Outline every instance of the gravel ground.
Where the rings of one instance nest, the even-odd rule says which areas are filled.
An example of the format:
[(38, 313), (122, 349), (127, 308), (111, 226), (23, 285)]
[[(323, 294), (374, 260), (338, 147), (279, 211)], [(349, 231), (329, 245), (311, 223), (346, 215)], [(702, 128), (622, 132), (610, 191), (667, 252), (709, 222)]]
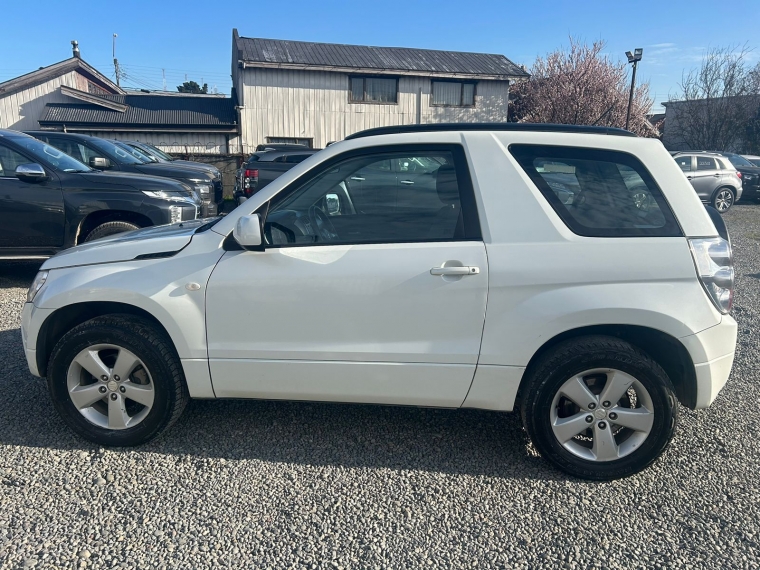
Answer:
[(336, 568), (759, 568), (760, 562), (760, 388), (757, 381), (758, 353), (754, 346), (760, 332), (760, 206), (737, 206), (726, 216), (734, 243), (738, 278), (735, 314), (740, 324), (740, 343), (731, 379), (714, 406), (703, 412), (684, 411), (676, 439), (663, 459), (642, 474), (612, 483), (592, 483), (569, 478), (547, 466), (530, 447), (517, 415), (486, 412), (267, 402), (193, 402), (168, 435), (137, 450), (102, 449), (75, 438), (54, 413), (43, 382), (28, 375), (21, 348), (18, 316), (36, 265), (0, 265), (0, 564), (4, 568), (205, 568), (209, 567)]

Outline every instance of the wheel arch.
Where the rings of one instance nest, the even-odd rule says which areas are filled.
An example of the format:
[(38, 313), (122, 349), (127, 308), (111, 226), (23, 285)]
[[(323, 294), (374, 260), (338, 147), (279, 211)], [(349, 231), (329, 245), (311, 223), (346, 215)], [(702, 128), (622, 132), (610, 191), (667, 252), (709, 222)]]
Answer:
[(135, 224), (142, 228), (154, 225), (154, 222), (146, 215), (142, 213), (128, 210), (110, 209), (92, 211), (83, 219), (79, 225), (76, 237), (76, 244), (81, 244), (90, 232), (100, 225), (104, 223), (115, 221), (123, 221)]
[(70, 304), (57, 310), (47, 317), (41, 327), (37, 336), (36, 349), (36, 356), (38, 371), (42, 377), (46, 377), (49, 358), (56, 344), (71, 329), (95, 317), (111, 314), (125, 314), (139, 316), (149, 321), (163, 334), (174, 349), (177, 350), (171, 335), (159, 320), (144, 309), (126, 303), (97, 301)]
[(582, 327), (568, 330), (558, 334), (547, 341), (533, 354), (524, 372), (517, 395), (518, 403), (525, 384), (536, 364), (545, 353), (559, 343), (569, 339), (592, 335), (606, 335), (624, 340), (645, 352), (659, 364), (668, 375), (675, 389), (676, 396), (681, 404), (691, 409), (695, 409), (697, 401), (697, 379), (693, 361), (686, 347), (676, 338), (667, 333), (652, 328), (636, 325), (607, 324)]

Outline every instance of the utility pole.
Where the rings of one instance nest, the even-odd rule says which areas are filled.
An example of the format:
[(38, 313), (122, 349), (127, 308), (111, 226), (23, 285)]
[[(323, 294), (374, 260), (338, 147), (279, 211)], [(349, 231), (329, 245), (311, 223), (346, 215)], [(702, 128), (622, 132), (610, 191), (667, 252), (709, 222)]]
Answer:
[(118, 61), (115, 55), (115, 49), (117, 34), (113, 33), (112, 55), (113, 57), (114, 66), (116, 81), (117, 86), (120, 86), (120, 71)]

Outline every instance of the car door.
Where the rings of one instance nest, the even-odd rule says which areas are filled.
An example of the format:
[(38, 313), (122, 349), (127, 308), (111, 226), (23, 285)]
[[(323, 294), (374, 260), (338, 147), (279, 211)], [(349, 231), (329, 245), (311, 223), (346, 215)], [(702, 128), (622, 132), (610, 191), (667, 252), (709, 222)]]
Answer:
[(55, 174), (48, 170), (48, 177), (45, 181), (33, 182), (22, 181), (15, 176), (15, 169), (22, 164), (37, 163), (33, 159), (5, 145), (0, 142), (0, 247), (17, 249), (46, 248), (62, 247), (64, 239), (65, 217), (63, 195), (59, 181)]
[[(227, 250), (210, 277), (207, 293), (207, 333), (212, 381), (217, 396), (448, 406), (461, 406), (470, 386), (478, 358), (486, 307), (488, 272), (485, 246), (481, 237), (470, 176), (462, 147), (454, 145), (428, 145), (401, 150), (396, 147), (350, 152), (317, 168), (313, 177), (293, 183), (270, 202), (264, 228), (267, 242), (262, 251)], [(390, 161), (409, 155), (432, 156), (440, 161), (436, 195), (416, 199), (396, 193), (394, 177), (383, 166)], [(351, 178), (364, 178), (360, 195), (367, 199), (366, 188), (373, 185), (382, 199), (369, 199), (373, 207), (365, 210), (350, 189)], [(347, 203), (327, 209), (326, 201), (342, 195)]]
[(714, 158), (709, 156), (704, 156), (696, 155), (696, 170), (691, 173), (691, 183), (701, 200), (706, 201), (710, 200), (714, 191), (720, 184), (722, 175)]

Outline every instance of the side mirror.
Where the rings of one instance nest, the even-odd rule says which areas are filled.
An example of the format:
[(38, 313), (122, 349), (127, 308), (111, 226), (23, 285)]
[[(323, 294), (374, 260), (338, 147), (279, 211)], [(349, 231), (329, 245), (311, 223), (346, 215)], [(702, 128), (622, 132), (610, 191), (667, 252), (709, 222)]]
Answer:
[(89, 161), (90, 167), (97, 169), (103, 170), (112, 168), (111, 162), (108, 158), (100, 157), (91, 157)]
[(340, 213), (340, 199), (338, 195), (333, 193), (325, 195), (325, 201), (326, 213), (331, 216), (336, 215)]
[(250, 215), (239, 218), (233, 231), (233, 236), (237, 243), (245, 249), (253, 249), (258, 248), (262, 245), (261, 224), (259, 215), (254, 213)]
[(46, 179), (47, 175), (44, 169), (41, 165), (34, 163), (22, 164), (17, 167), (15, 171), (15, 176), (20, 180), (27, 182), (38, 182)]

